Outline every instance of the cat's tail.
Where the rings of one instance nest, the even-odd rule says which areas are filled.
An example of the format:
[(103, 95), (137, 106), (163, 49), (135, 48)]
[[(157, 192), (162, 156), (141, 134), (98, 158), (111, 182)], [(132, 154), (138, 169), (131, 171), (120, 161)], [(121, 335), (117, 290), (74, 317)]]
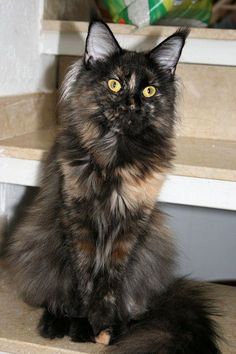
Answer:
[(104, 353), (117, 354), (220, 354), (221, 352), (218, 346), (219, 335), (214, 321), (212, 318), (216, 313), (211, 303), (205, 295), (205, 288), (197, 283), (184, 279), (178, 279), (163, 293), (159, 297), (154, 299), (149, 310), (142, 319), (130, 326), (128, 332), (122, 335), (116, 340), (114, 344), (106, 348)]

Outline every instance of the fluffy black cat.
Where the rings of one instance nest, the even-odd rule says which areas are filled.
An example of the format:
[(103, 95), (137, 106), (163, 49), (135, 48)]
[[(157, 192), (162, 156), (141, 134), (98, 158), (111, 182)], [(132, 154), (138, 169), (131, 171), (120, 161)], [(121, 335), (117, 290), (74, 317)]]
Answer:
[(19, 291), (27, 303), (45, 308), (39, 324), (39, 331), (42, 336), (51, 338), (69, 335), (73, 341), (92, 341), (112, 345), (103, 349), (105, 353), (135, 354), (219, 354), (218, 339), (210, 305), (201, 286), (189, 280), (175, 278), (175, 251), (156, 199), (166, 173), (170, 168), (173, 155), (173, 139), (174, 135), (176, 90), (175, 69), (189, 30), (180, 29), (148, 53), (138, 53), (122, 49), (106, 24), (101, 21), (94, 21), (90, 24), (84, 58), (73, 65), (67, 76), (62, 90), (60, 106), (61, 126), (46, 163), (42, 185), (34, 203), (17, 229), (9, 247), (9, 260), (14, 272)]

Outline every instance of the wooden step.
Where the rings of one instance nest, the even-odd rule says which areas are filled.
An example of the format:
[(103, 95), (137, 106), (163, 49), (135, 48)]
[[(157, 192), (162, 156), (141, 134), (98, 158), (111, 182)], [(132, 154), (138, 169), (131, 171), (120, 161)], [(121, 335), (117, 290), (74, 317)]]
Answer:
[[(64, 354), (79, 354), (98, 353), (102, 350), (102, 346), (95, 344), (72, 343), (67, 337), (63, 339), (48, 340), (39, 336), (36, 330), (37, 323), (41, 314), (41, 310), (31, 308), (18, 299), (12, 286), (4, 271), (0, 268), (0, 317), (1, 321), (0, 330), (0, 351), (4, 351), (10, 353), (24, 354), (28, 353), (33, 354), (49, 353)], [(222, 328), (222, 332), (226, 341), (222, 343), (222, 354), (236, 354), (236, 288), (227, 286), (217, 285), (211, 285), (211, 296), (216, 299), (222, 312), (222, 316), (215, 318)]]
[[(176, 141), (177, 153), (172, 174), (182, 176), (215, 179), (236, 182), (236, 142), (234, 141), (186, 137), (178, 137)], [(35, 160), (40, 161), (44, 159), (46, 153), (52, 144), (53, 141), (56, 134), (56, 127), (51, 127), (11, 138), (0, 140), (0, 157), (9, 157), (19, 159)]]
[(20, 159), (23, 159), (40, 161), (44, 159), (49, 149), (53, 142), (54, 138), (56, 134), (56, 126), (51, 126), (45, 129), (37, 130), (33, 132), (21, 135), (16, 136), (9, 138), (0, 140), (0, 157), (8, 157)]
[[(236, 65), (236, 35), (234, 30), (228, 30), (201, 28), (192, 28), (191, 32), (180, 59), (181, 62), (188, 63), (223, 65)], [(85, 42), (88, 28), (88, 22), (71, 21), (44, 20), (42, 24), (42, 53), (56, 55), (83, 55)], [(170, 26), (150, 26), (138, 29), (134, 26), (130, 25), (109, 24), (122, 48), (133, 49), (140, 51), (150, 50), (162, 40), (174, 32), (177, 28)]]
[(0, 97), (0, 120), (1, 124), (0, 131), (0, 139), (2, 139), (14, 136), (21, 135), (55, 124), (56, 120), (56, 92), (49, 93), (36, 93), (19, 95)]

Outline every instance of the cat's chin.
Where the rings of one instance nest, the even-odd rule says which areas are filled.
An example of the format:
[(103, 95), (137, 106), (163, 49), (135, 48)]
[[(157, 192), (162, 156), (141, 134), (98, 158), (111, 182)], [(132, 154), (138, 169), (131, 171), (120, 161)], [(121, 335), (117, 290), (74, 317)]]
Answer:
[(135, 130), (130, 127), (123, 128), (115, 127), (110, 128), (110, 129), (113, 134), (117, 136), (127, 137), (128, 138), (140, 135), (141, 132), (142, 134), (142, 130), (136, 131), (138, 130)]
[(141, 124), (136, 123), (138, 122), (132, 122), (132, 120), (128, 120), (122, 125), (110, 125), (109, 129), (114, 135), (119, 136), (124, 136), (130, 137), (142, 135), (145, 129), (145, 127)]
[(123, 135), (124, 133), (122, 129), (118, 127), (111, 127), (111, 129), (110, 129), (112, 133), (119, 135)]

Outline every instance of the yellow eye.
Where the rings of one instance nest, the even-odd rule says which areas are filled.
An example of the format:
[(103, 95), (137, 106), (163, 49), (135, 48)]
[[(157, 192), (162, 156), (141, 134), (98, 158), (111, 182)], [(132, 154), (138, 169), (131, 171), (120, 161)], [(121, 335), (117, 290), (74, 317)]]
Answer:
[(143, 91), (143, 95), (148, 98), (149, 97), (150, 97), (154, 96), (157, 90), (156, 89), (154, 86), (148, 86), (146, 87), (145, 87)]
[(119, 81), (114, 79), (110, 79), (108, 82), (108, 86), (111, 91), (116, 93), (120, 91), (121, 89), (121, 85)]

